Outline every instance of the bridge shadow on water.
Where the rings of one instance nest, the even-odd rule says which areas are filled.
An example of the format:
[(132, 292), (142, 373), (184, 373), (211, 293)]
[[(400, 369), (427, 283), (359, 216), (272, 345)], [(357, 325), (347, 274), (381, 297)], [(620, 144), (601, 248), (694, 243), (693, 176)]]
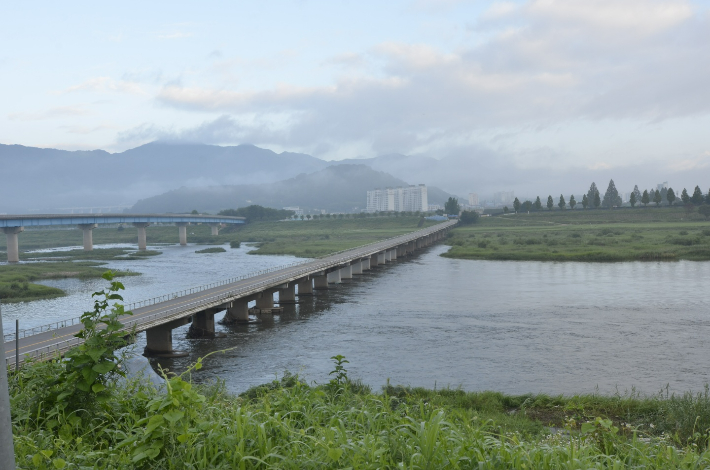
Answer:
[[(203, 375), (211, 377), (222, 377), (233, 369), (227, 365), (234, 361), (242, 361), (255, 354), (280, 354), (277, 350), (261, 350), (263, 343), (269, 343), (273, 336), (294, 333), (301, 322), (316, 321), (321, 317), (330, 313), (335, 305), (352, 303), (371, 289), (376, 289), (382, 276), (396, 276), (399, 266), (418, 262), (418, 258), (428, 251), (430, 247), (412, 255), (403, 257), (385, 265), (378, 265), (363, 273), (354, 275), (351, 279), (343, 279), (340, 284), (329, 284), (328, 290), (314, 290), (313, 295), (297, 297), (297, 303), (280, 305), (284, 310), (278, 314), (258, 316), (250, 315), (250, 322), (246, 324), (223, 325), (218, 323), (227, 311), (221, 312), (215, 315), (217, 337), (213, 339), (186, 339), (189, 324), (173, 330), (173, 343), (176, 350), (188, 352), (188, 356), (175, 358), (151, 358), (147, 360), (157, 374), (160, 368), (179, 374), (184, 371), (199, 358), (214, 353), (210, 358), (204, 361), (202, 370), (209, 373)], [(136, 351), (142, 350), (145, 337), (138, 338)], [(201, 374), (197, 373), (191, 378), (196, 382), (201, 382)]]

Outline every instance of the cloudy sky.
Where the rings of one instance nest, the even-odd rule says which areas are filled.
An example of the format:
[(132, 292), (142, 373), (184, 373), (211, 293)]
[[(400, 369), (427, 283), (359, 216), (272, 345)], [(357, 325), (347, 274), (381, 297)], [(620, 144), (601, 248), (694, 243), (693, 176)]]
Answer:
[(251, 143), (278, 151), (302, 151), (327, 160), (399, 153), (437, 157), (480, 155), (499, 160), (517, 171), (553, 169), (557, 171), (605, 170), (650, 165), (668, 172), (708, 171), (710, 160), (710, 0), (559, 0), (497, 1), (418, 0), (414, 1), (266, 1), (254, 2), (50, 2), (3, 2), (0, 6), (0, 143), (68, 149), (125, 150), (159, 138), (225, 145)]

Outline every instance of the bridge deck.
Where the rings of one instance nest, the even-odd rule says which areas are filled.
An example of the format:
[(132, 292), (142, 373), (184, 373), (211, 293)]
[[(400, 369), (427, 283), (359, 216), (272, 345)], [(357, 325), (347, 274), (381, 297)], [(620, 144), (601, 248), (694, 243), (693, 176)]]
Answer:
[[(133, 315), (122, 318), (127, 330), (134, 329), (138, 332), (178, 319), (187, 317), (206, 309), (220, 306), (237, 299), (249, 297), (266, 290), (338, 267), (359, 259), (364, 259), (378, 253), (450, 228), (458, 221), (450, 221), (418, 231), (334, 254), (327, 257), (275, 270), (225, 284), (153, 303), (148, 305), (132, 309)], [(79, 339), (73, 336), (80, 330), (82, 324), (74, 324), (20, 338), (19, 345), (20, 357), (28, 355), (41, 357), (64, 352), (79, 343)], [(16, 344), (14, 339), (4, 343), (7, 361), (14, 365)]]

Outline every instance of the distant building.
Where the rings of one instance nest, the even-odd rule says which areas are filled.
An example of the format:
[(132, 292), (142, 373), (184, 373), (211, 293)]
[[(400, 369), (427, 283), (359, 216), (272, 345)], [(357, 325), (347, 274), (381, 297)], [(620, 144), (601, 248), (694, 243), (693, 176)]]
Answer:
[(469, 193), (468, 200), (470, 206), (479, 206), (479, 198), (477, 193)]
[(429, 204), (428, 207), (428, 211), (430, 212), (434, 212), (438, 210), (443, 210), (443, 207), (440, 205), (434, 204)]
[(414, 212), (418, 211), (423, 212), (428, 210), (428, 202), (427, 189), (424, 184), (403, 187), (378, 189), (367, 191), (367, 201), (366, 212), (401, 212), (405, 211), (410, 212)]
[(295, 215), (298, 216), (304, 215), (304, 213), (303, 209), (299, 209), (301, 208), (297, 206), (295, 207), (283, 207), (283, 210), (287, 210), (294, 211)]
[(668, 189), (668, 182), (662, 182), (664, 183), (657, 184), (657, 188), (656, 189), (657, 191), (661, 191), (663, 189)]
[(494, 193), (494, 197), (493, 204), (496, 206), (500, 206), (513, 203), (515, 198), (514, 191), (507, 192), (498, 192)]

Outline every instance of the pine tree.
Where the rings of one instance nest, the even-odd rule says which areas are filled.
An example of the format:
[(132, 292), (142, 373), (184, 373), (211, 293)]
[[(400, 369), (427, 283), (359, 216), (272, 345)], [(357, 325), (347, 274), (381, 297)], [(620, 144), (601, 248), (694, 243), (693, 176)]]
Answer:
[(521, 204), (518, 198), (517, 197), (514, 199), (513, 206), (516, 213), (520, 211)]
[(595, 192), (598, 192), (598, 188), (594, 182), (593, 181), (587, 193), (588, 202), (589, 200), (591, 204), (594, 200), (594, 196)]
[(696, 186), (693, 194), (690, 200), (692, 204), (696, 205), (700, 205), (703, 204), (703, 195), (699, 187), (700, 186)]
[(601, 201), (599, 191), (596, 191), (594, 194), (593, 204), (595, 208), (599, 208)]
[(613, 179), (611, 179), (603, 199), (603, 207), (610, 208), (615, 206), (619, 206), (622, 204), (621, 199), (615, 186)]
[(650, 202), (650, 198), (649, 194), (647, 190), (644, 190), (641, 200), (645, 207)]
[(634, 192), (633, 191), (630, 195), (629, 201), (632, 207), (633, 208), (637, 202), (636, 193)]
[(571, 209), (575, 209), (574, 208), (576, 205), (577, 204), (575, 199), (573, 194), (572, 196), (571, 194), (570, 198), (569, 203)]
[(637, 185), (634, 186), (633, 194), (635, 194), (635, 199), (637, 203), (641, 201), (642, 195)]
[(676, 198), (676, 196), (673, 189), (672, 188), (668, 188), (666, 195), (666, 198), (670, 205), (672, 206)]
[(690, 197), (688, 194), (687, 190), (684, 188), (681, 194), (681, 200), (683, 203), (684, 204), (688, 204), (690, 201)]
[(553, 199), (552, 199), (551, 195), (549, 195), (547, 201), (547, 206), (548, 210), (552, 210), (552, 209), (554, 205)]
[(566, 203), (564, 196), (561, 193), (560, 198), (558, 204), (558, 206), (560, 209), (561, 210), (565, 209)]
[(658, 207), (662, 201), (662, 194), (660, 190), (658, 191), (656, 191), (654, 195), (653, 201), (656, 205)]
[(538, 210), (542, 210), (542, 205), (541, 200), (539, 196), (537, 196), (536, 200), (533, 205), (534, 209), (540, 211)]
[(589, 201), (587, 194), (584, 194), (582, 200), (583, 209), (585, 209), (588, 207)]

